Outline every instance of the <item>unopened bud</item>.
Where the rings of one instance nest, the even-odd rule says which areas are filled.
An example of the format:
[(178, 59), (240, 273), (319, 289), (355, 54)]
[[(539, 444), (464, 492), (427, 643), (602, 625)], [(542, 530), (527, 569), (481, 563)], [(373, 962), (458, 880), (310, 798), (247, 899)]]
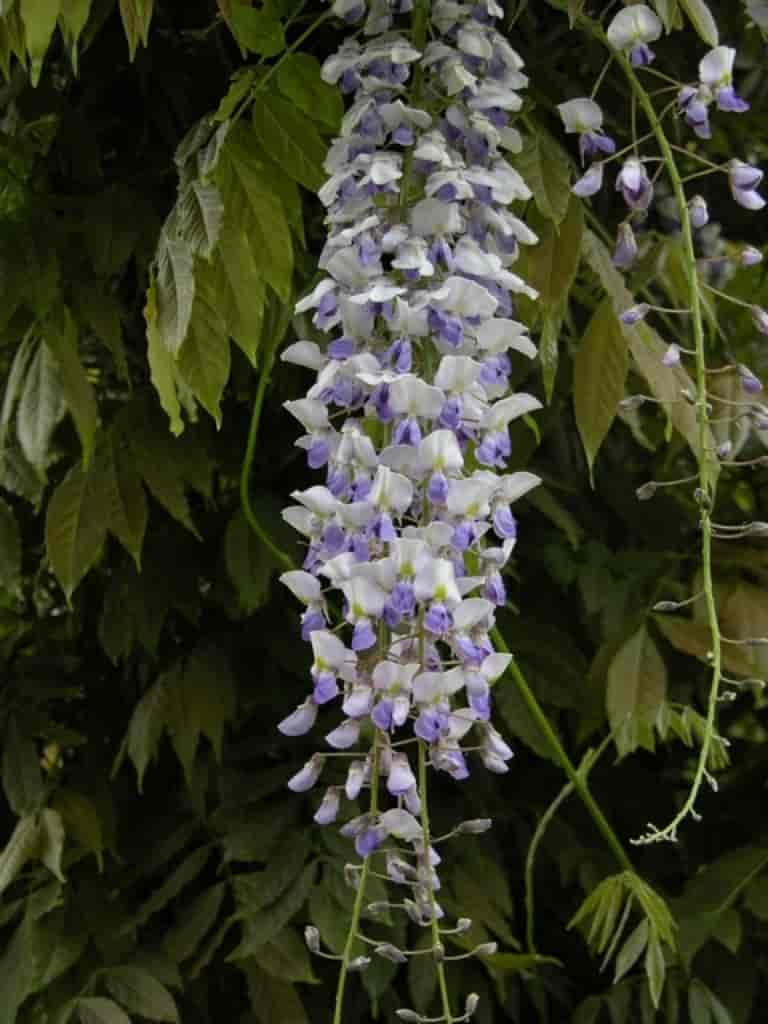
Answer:
[(476, 993), (471, 993), (466, 997), (465, 1008), (465, 1013), (467, 1017), (472, 1016), (476, 1011), (480, 1001), (480, 996)]
[(619, 409), (622, 411), (634, 411), (646, 402), (646, 396), (642, 395), (633, 395), (622, 399), (618, 404)]
[(496, 954), (499, 945), (495, 942), (488, 942), (478, 945), (473, 951), (476, 956), (490, 956)]
[(393, 945), (389, 943), (384, 943), (374, 948), (374, 953), (383, 958), (395, 963), (402, 963), (407, 962), (407, 957), (403, 952)]
[(666, 349), (661, 361), (664, 366), (668, 368), (679, 366), (681, 362), (680, 349), (678, 345), (672, 342)]
[(689, 201), (688, 206), (692, 228), (699, 229), (703, 227), (709, 222), (709, 216), (707, 204), (704, 198), (700, 195), (696, 195)]
[(679, 602), (661, 600), (655, 604), (652, 609), (655, 612), (673, 612), (682, 606)]
[(379, 901), (368, 904), (367, 911), (373, 915), (384, 913), (389, 909), (389, 903), (385, 901)]
[(352, 889), (357, 890), (360, 882), (360, 874), (355, 865), (351, 864), (345, 864), (344, 869), (344, 876), (346, 884)]
[(320, 934), (318, 928), (311, 925), (305, 926), (304, 935), (305, 942), (311, 953), (318, 953), (320, 950)]
[(488, 818), (480, 818), (467, 820), (459, 824), (456, 831), (465, 834), (482, 834), (492, 828), (492, 819)]
[(348, 964), (348, 971), (362, 971), (369, 965), (371, 961), (369, 957), (363, 956), (358, 956), (350, 961)]
[(469, 930), (472, 926), (472, 920), (466, 917), (462, 917), (457, 920), (456, 925), (456, 933), (461, 934)]
[(421, 1015), (414, 1011), (409, 1009), (399, 1009), (395, 1011), (395, 1015), (401, 1020), (407, 1022), (407, 1024), (419, 1024), (424, 1019)]
[(749, 525), (748, 532), (750, 536), (764, 537), (768, 537), (768, 523), (764, 522), (754, 522)]
[(754, 325), (760, 333), (768, 335), (768, 312), (764, 309), (756, 305), (751, 308)]
[(622, 323), (631, 326), (643, 321), (652, 307), (647, 303), (641, 303), (634, 306), (630, 307), (620, 314), (619, 318)]
[(739, 256), (739, 261), (743, 267), (750, 267), (760, 263), (764, 259), (762, 254), (757, 248), (750, 246), (746, 246), (741, 252)]
[(636, 496), (638, 500), (643, 501), (649, 500), (655, 496), (658, 486), (656, 482), (652, 481), (648, 481), (636, 489)]

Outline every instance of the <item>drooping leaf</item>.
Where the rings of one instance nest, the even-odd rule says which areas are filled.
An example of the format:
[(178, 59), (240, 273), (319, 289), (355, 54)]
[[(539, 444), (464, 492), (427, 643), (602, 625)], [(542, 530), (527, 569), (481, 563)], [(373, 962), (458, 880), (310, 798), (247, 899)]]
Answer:
[(66, 408), (58, 361), (45, 343), (39, 342), (28, 368), (19, 402), (17, 417), (17, 433), (23, 454), (41, 478), (45, 479), (47, 467), (50, 461), (50, 443), (53, 432), (65, 413)]
[(157, 289), (153, 283), (148, 290), (144, 313), (147, 330), (147, 353), (151, 379), (160, 400), (163, 409), (169, 418), (171, 431), (177, 436), (183, 431), (183, 422), (181, 418), (181, 407), (177, 391), (177, 371), (174, 358), (164, 343), (160, 333), (157, 312)]
[(231, 129), (223, 146), (215, 176), (225, 205), (227, 220), (248, 237), (252, 251), (262, 274), (281, 299), (287, 301), (290, 293), (293, 264), (293, 252), (290, 232), (282, 206), (275, 197), (274, 190), (268, 180), (264, 179), (258, 158), (259, 142), (252, 129), (243, 124), (238, 124)]
[(0, 852), (0, 894), (13, 882), (27, 861), (31, 859), (37, 855), (40, 838), (40, 825), (36, 815), (28, 815), (19, 819), (5, 847)]
[(546, 218), (558, 224), (565, 218), (571, 196), (570, 187), (570, 168), (564, 153), (556, 143), (545, 133), (530, 135), (526, 140), (522, 151), (514, 156), (514, 164), (531, 190), (538, 210)]
[(44, 789), (38, 754), (34, 740), (23, 728), (16, 715), (12, 715), (8, 718), (3, 738), (2, 763), (2, 782), (6, 797), (14, 813), (19, 817), (37, 810), (43, 796)]
[(678, 5), (679, 0), (653, 0), (656, 11), (661, 19), (667, 32), (671, 31), (675, 28), (681, 27), (681, 22), (680, 13)]
[(217, 919), (226, 891), (226, 884), (220, 883), (202, 892), (183, 913), (163, 939), (163, 947), (175, 962), (181, 962), (192, 957)]
[(76, 325), (69, 310), (65, 309), (55, 321), (50, 319), (44, 342), (54, 354), (57, 363), (64, 401), (74, 421), (82, 445), (84, 466), (88, 466), (93, 452), (93, 445), (99, 417), (96, 395), (80, 358)]
[(619, 402), (624, 395), (629, 355), (627, 345), (609, 299), (605, 299), (600, 305), (589, 322), (574, 361), (574, 404), (577, 424), (591, 473), (597, 453), (615, 418)]
[(220, 426), (221, 422), (220, 401), (229, 376), (230, 368), (230, 346), (226, 323), (219, 306), (219, 296), (214, 286), (215, 278), (202, 267), (197, 276), (197, 284), (194, 303), (188, 331), (178, 355), (178, 372), (189, 389)]
[(57, 791), (50, 806), (61, 816), (67, 835), (73, 837), (82, 847), (95, 855), (100, 868), (103, 863), (103, 854), (105, 839), (101, 818), (95, 804), (89, 798), (74, 790), (62, 788)]
[(168, 878), (153, 892), (151, 896), (139, 909), (131, 925), (138, 927), (145, 923), (155, 914), (166, 907), (173, 900), (193, 881), (198, 877), (210, 858), (211, 852), (210, 848), (203, 847), (195, 850), (188, 855)]
[(564, 218), (559, 224), (542, 217), (531, 221), (530, 225), (539, 237), (539, 242), (526, 251), (526, 276), (529, 284), (539, 292), (539, 302), (546, 312), (566, 302), (581, 259), (581, 246), (584, 227), (583, 204), (571, 195)]
[(22, 559), (21, 540), (18, 524), (13, 511), (5, 500), (0, 499), (0, 587), (13, 591), (20, 581)]
[(130, 1019), (122, 1008), (112, 1000), (101, 997), (86, 997), (78, 1000), (77, 1005), (77, 1011), (81, 1024), (131, 1024)]
[(227, 92), (222, 99), (213, 117), (214, 121), (218, 123), (227, 122), (246, 98), (257, 80), (257, 74), (255, 68), (239, 68), (233, 75)]
[(717, 25), (708, 4), (703, 0), (678, 0), (699, 35), (711, 48), (719, 45), (719, 35)]
[(108, 528), (133, 558), (139, 569), (141, 564), (141, 553), (148, 520), (148, 506), (146, 496), (128, 444), (113, 428), (104, 437), (97, 456), (104, 473), (105, 495), (108, 507)]
[(195, 294), (194, 251), (191, 244), (185, 239), (170, 233), (165, 227), (161, 233), (156, 254), (155, 297), (157, 312), (156, 324), (159, 337), (163, 345), (174, 355), (178, 352), (187, 334), (192, 313)]
[(39, 82), (43, 63), (61, 8), (61, 0), (20, 0), (20, 11), (24, 24), (25, 29), (27, 50), (30, 60), (30, 68), (32, 84), (36, 86)]
[(177, 203), (179, 232), (189, 244), (194, 252), (206, 259), (210, 259), (219, 237), (224, 208), (220, 194), (215, 185), (197, 180), (192, 182), (182, 190)]
[(257, 10), (240, 0), (232, 0), (229, 22), (237, 42), (246, 50), (264, 57), (271, 57), (280, 53), (285, 47), (285, 37), (280, 20), (268, 9)]
[(622, 946), (616, 958), (614, 981), (614, 985), (633, 967), (644, 951), (648, 942), (649, 928), (648, 918), (643, 918), (633, 930)]
[(274, 1024), (277, 1020), (282, 1024), (307, 1024), (308, 1018), (296, 989), (289, 983), (278, 979), (251, 963), (246, 963), (245, 968), (251, 1005), (257, 1019), (262, 1024)]
[(279, 89), (287, 99), (311, 118), (322, 121), (326, 129), (334, 130), (338, 129), (343, 113), (343, 102), (339, 90), (322, 80), (320, 71), (321, 66), (318, 60), (310, 54), (297, 52), (290, 55), (282, 61), (276, 74), (276, 82)]
[(543, 314), (541, 324), (541, 332), (539, 340), (539, 361), (541, 368), (547, 402), (551, 402), (559, 363), (559, 346), (563, 320), (563, 306), (558, 306), (552, 309), (546, 309)]
[(144, 969), (132, 966), (110, 967), (104, 974), (104, 984), (111, 996), (130, 1012), (154, 1021), (174, 1023), (180, 1021), (175, 1002), (170, 992), (151, 974)]
[(138, 790), (142, 791), (145, 772), (149, 764), (155, 756), (165, 725), (166, 718), (165, 711), (167, 696), (165, 688), (158, 683), (147, 690), (135, 707), (121, 751), (116, 761), (115, 770), (119, 767), (124, 752), (130, 757), (136, 770)]
[(666, 667), (653, 639), (644, 625), (619, 649), (608, 670), (606, 705), (608, 716), (621, 752), (626, 753), (637, 745), (635, 731), (652, 723), (666, 695), (667, 681)]
[(14, 355), (5, 385), (2, 407), (0, 414), (0, 447), (5, 448), (8, 432), (13, 414), (23, 392), (28, 369), (33, 356), (37, 350), (37, 343), (32, 334), (28, 332), (18, 347)]
[(74, 467), (56, 489), (49, 502), (46, 515), (46, 549), (54, 572), (68, 599), (86, 574), (98, 560), (105, 540), (109, 510), (101, 467), (93, 465), (87, 470), (80, 466)]
[(312, 121), (289, 101), (263, 90), (255, 98), (252, 110), (252, 122), (255, 134), (264, 150), (283, 172), (314, 193), (321, 187), (324, 181), (323, 163), (326, 155), (326, 147)]
[(129, 46), (130, 59), (133, 60), (139, 43), (146, 46), (153, 12), (154, 0), (119, 0), (119, 7), (125, 33)]

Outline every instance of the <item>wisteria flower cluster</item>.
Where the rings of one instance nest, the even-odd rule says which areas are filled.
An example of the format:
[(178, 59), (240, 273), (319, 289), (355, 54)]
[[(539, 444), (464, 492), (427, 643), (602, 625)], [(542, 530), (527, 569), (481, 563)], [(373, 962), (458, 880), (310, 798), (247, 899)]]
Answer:
[[(427, 766), (460, 781), (468, 776), (474, 752), (490, 772), (506, 772), (512, 751), (491, 722), (491, 686), (506, 669), (510, 655), (495, 652), (491, 637), (495, 613), (507, 600), (502, 572), (514, 549), (518, 532), (512, 504), (540, 481), (530, 472), (508, 472), (511, 422), (541, 407), (535, 396), (509, 390), (515, 362), (533, 358), (537, 351), (515, 314), (514, 294), (537, 295), (511, 268), (521, 247), (537, 239), (509, 207), (532, 194), (503, 153), (518, 150), (522, 140), (511, 123), (527, 81), (521, 59), (493, 25), (503, 10), (492, 0), (430, 4), (431, 42), (417, 26), (409, 36), (397, 30), (398, 18), (411, 7), (410, 2), (335, 3), (334, 9), (352, 24), (363, 23), (363, 40), (349, 37), (323, 67), (326, 81), (339, 84), (352, 101), (326, 161), (329, 177), (319, 194), (327, 210), (328, 238), (319, 261), (323, 279), (295, 308), (329, 337), (326, 345), (304, 340), (289, 346), (282, 358), (317, 372), (307, 396), (285, 404), (307, 432), (298, 440), (312, 469), (324, 471), (325, 482), (295, 493), (283, 517), (307, 539), (303, 568), (281, 578), (303, 604), (302, 635), (312, 647), (311, 694), (278, 728), (288, 736), (303, 735), (321, 719), (333, 756), (354, 749), (345, 780), (327, 787), (314, 817), (323, 826), (338, 820), (362, 859), (379, 850), (390, 882), (407, 890), (402, 905), (415, 923), (436, 929), (443, 912), (422, 782)], [(324, 776), (327, 755), (319, 752), (288, 783), (295, 791), (307, 791)], [(402, 961), (407, 955), (385, 944), (377, 954)], [(362, 865), (350, 865), (349, 880), (359, 886)], [(357, 802), (368, 791), (370, 808), (360, 814)], [(458, 826), (465, 831), (483, 830), (483, 821)], [(435, 941), (435, 958), (445, 956), (441, 942)], [(317, 933), (310, 929), (307, 940), (317, 949)]]

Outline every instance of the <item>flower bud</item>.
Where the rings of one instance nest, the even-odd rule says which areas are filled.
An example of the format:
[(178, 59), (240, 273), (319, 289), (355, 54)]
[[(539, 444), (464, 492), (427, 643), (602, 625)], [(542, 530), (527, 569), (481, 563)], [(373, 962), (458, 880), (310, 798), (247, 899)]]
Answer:
[(669, 368), (680, 365), (681, 360), (680, 355), (680, 350), (679, 346), (672, 342), (667, 348), (662, 358), (662, 365)]
[(370, 958), (365, 956), (358, 956), (350, 961), (348, 964), (348, 971), (363, 971), (371, 962)]
[(636, 496), (638, 500), (643, 501), (649, 500), (654, 497), (658, 487), (657, 483), (653, 481), (649, 481), (636, 489)]
[(618, 404), (619, 409), (623, 411), (633, 411), (637, 409), (646, 402), (646, 397), (642, 395), (633, 395), (622, 399)]
[(409, 1009), (399, 1009), (395, 1011), (395, 1015), (401, 1020), (406, 1022), (406, 1024), (419, 1024), (424, 1019), (421, 1015), (414, 1011)]
[(622, 323), (631, 326), (643, 320), (647, 315), (651, 308), (649, 304), (645, 303), (641, 303), (631, 307), (621, 313), (619, 318)]
[(465, 1015), (470, 1018), (476, 1011), (480, 1001), (480, 996), (476, 993), (471, 993), (466, 997), (465, 1008)]
[(751, 309), (753, 320), (758, 331), (763, 334), (768, 335), (768, 312), (764, 309), (755, 305)]
[(616, 243), (614, 250), (612, 259), (615, 266), (621, 269), (628, 269), (634, 262), (638, 253), (638, 248), (636, 239), (631, 226), (628, 222), (624, 222), (619, 225)]
[(746, 267), (750, 267), (761, 263), (763, 259), (763, 255), (761, 251), (752, 246), (746, 246), (741, 252), (739, 256), (739, 261), (742, 266)]
[(407, 962), (407, 956), (400, 950), (391, 943), (382, 943), (374, 948), (374, 953), (379, 956), (394, 963), (402, 963)]
[(465, 932), (471, 928), (472, 924), (472, 920), (466, 917), (462, 917), (457, 920), (456, 925), (456, 933), (461, 934)]
[(385, 913), (389, 908), (390, 904), (386, 901), (379, 901), (368, 904), (367, 908), (368, 912), (375, 915)]
[(320, 950), (320, 933), (316, 926), (306, 925), (304, 932), (304, 938), (308, 949), (313, 953), (318, 953)]
[(496, 954), (499, 945), (495, 942), (488, 942), (478, 945), (473, 951), (476, 956), (490, 956)]
[(482, 834), (492, 828), (492, 819), (488, 818), (480, 818), (467, 820), (459, 824), (456, 831), (463, 834)]
[(704, 198), (699, 195), (692, 197), (688, 204), (688, 207), (692, 228), (699, 229), (703, 227), (709, 222), (709, 216), (707, 204)]

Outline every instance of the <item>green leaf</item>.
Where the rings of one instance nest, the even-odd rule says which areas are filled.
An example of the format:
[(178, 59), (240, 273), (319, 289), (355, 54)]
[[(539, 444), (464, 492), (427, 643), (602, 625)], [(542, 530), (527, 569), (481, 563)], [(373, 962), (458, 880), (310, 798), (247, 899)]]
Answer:
[(118, 1002), (130, 1012), (154, 1021), (178, 1023), (179, 1017), (175, 1002), (169, 991), (147, 971), (133, 966), (120, 966), (107, 969), (103, 975), (104, 983), (107, 990)]
[(585, 0), (568, 0), (568, 13), (570, 26), (573, 28), (578, 18), (582, 12), (585, 4)]
[(163, 409), (169, 418), (171, 431), (176, 435), (182, 434), (183, 426), (181, 415), (181, 408), (177, 391), (177, 372), (174, 358), (162, 340), (160, 333), (157, 314), (157, 293), (156, 284), (151, 284), (147, 294), (147, 300), (144, 311), (147, 330), (148, 358), (151, 379), (160, 400)]
[(539, 301), (546, 311), (565, 304), (579, 266), (584, 225), (583, 205), (575, 196), (571, 196), (564, 219), (558, 225), (549, 219), (536, 219), (529, 225), (539, 236), (539, 243), (526, 251), (526, 277), (529, 284), (539, 292)]
[(539, 358), (547, 403), (551, 403), (559, 361), (559, 342), (564, 316), (564, 309), (561, 305), (554, 308), (546, 308), (543, 312), (539, 342)]
[(14, 411), (23, 391), (26, 378), (31, 359), (36, 352), (36, 341), (31, 334), (27, 334), (17, 349), (12, 361), (6, 382), (2, 406), (0, 413), (0, 448), (5, 448), (10, 424)]
[[(677, 650), (695, 657), (709, 665), (707, 655), (712, 647), (712, 639), (709, 627), (691, 620), (669, 615), (658, 615), (653, 619), (666, 638)], [(749, 650), (733, 645), (723, 645), (722, 650), (723, 667), (729, 672), (746, 677), (753, 675), (755, 669)]]
[(178, 371), (184, 382), (216, 422), (217, 426), (221, 426), (220, 401), (230, 373), (230, 346), (226, 323), (219, 307), (219, 296), (214, 286), (214, 278), (202, 268), (197, 277), (197, 285), (191, 319), (186, 337), (178, 354)]
[(620, 754), (626, 754), (638, 746), (642, 727), (652, 724), (666, 695), (667, 683), (666, 667), (653, 639), (644, 625), (629, 638), (614, 656), (607, 674), (606, 709)]
[(163, 938), (163, 947), (171, 958), (177, 963), (191, 958), (215, 922), (220, 910), (227, 888), (224, 882), (203, 891), (179, 917), (173, 927)]
[(688, 1013), (691, 1024), (709, 1024), (712, 1018), (709, 997), (709, 992), (705, 985), (695, 978), (691, 983), (688, 993)]
[(666, 972), (666, 964), (661, 944), (656, 933), (652, 929), (645, 954), (644, 964), (651, 997), (654, 1007), (658, 1009), (664, 984)]
[(166, 225), (161, 232), (156, 255), (156, 269), (154, 283), (157, 312), (156, 324), (159, 337), (163, 345), (174, 355), (178, 352), (187, 334), (192, 313), (195, 294), (194, 253), (192, 246), (187, 240), (170, 233)]
[(252, 111), (252, 123), (256, 136), (264, 149), (284, 173), (312, 192), (317, 192), (325, 181), (323, 165), (327, 149), (312, 121), (287, 100), (267, 92), (261, 92), (256, 96)]
[(51, 459), (49, 448), (52, 435), (66, 410), (58, 362), (48, 346), (40, 341), (28, 368), (19, 402), (17, 418), (17, 434), (23, 454), (41, 478), (45, 480), (47, 467)]
[(103, 865), (104, 836), (101, 817), (94, 803), (84, 795), (71, 789), (59, 789), (53, 798), (51, 806), (60, 815), (65, 826), (67, 835), (75, 839), (82, 847), (95, 855), (100, 871)]
[(240, 602), (245, 612), (249, 614), (267, 602), (269, 596), (272, 577), (277, 567), (276, 563), (249, 525), (241, 509), (234, 514), (227, 527), (224, 544), (224, 552), (227, 571), (238, 592)]
[(314, 974), (310, 957), (304, 940), (292, 929), (285, 929), (271, 941), (258, 948), (254, 957), (260, 969), (283, 981), (313, 984), (319, 982)]
[(9, 715), (3, 738), (2, 765), (2, 781), (7, 800), (15, 814), (20, 817), (38, 809), (45, 791), (35, 742), (27, 732), (23, 731), (16, 715)]
[(141, 553), (148, 520), (148, 506), (146, 496), (129, 447), (118, 431), (113, 428), (104, 437), (96, 457), (104, 473), (105, 496), (108, 509), (107, 527), (133, 558), (139, 570), (141, 565)]
[(54, 572), (68, 600), (82, 579), (98, 560), (106, 537), (108, 505), (101, 468), (93, 465), (88, 471), (77, 465), (73, 468), (55, 490), (48, 504), (46, 515), (46, 549)]
[(118, 770), (123, 757), (126, 752), (135, 766), (138, 790), (142, 793), (144, 775), (149, 764), (155, 757), (165, 725), (165, 708), (167, 697), (166, 689), (158, 683), (147, 690), (134, 709), (122, 747), (115, 764), (113, 774)]
[(218, 241), (224, 210), (224, 206), (218, 189), (215, 185), (197, 180), (192, 182), (181, 191), (177, 203), (177, 228), (179, 233), (191, 247), (194, 253), (209, 260)]
[(38, 853), (39, 858), (48, 869), (62, 882), (66, 881), (62, 872), (61, 863), (65, 834), (62, 818), (59, 813), (51, 808), (45, 808), (40, 814), (40, 825)]
[(244, 124), (237, 124), (231, 129), (223, 146), (216, 173), (216, 178), (225, 204), (227, 220), (246, 235), (260, 271), (281, 299), (287, 302), (290, 296), (293, 267), (293, 251), (289, 228), (281, 203), (275, 197), (273, 186), (264, 178), (262, 167), (258, 159), (259, 144), (255, 133)]
[(20, 533), (14, 512), (5, 500), (0, 497), (0, 587), (10, 591), (14, 590), (19, 584), (21, 573), (22, 558)]
[(231, 79), (229, 89), (222, 99), (213, 117), (214, 123), (222, 123), (228, 121), (254, 86), (257, 78), (256, 68), (246, 67), (236, 70)]
[(225, 221), (214, 267), (221, 307), (225, 311), (228, 332), (254, 366), (263, 327), (267, 287), (249, 238), (234, 217), (230, 216)]
[(93, 452), (94, 439), (99, 419), (96, 395), (80, 358), (76, 325), (69, 310), (65, 309), (57, 322), (50, 320), (45, 335), (45, 342), (52, 351), (58, 364), (60, 381), (67, 408), (73, 418), (82, 445), (84, 466), (88, 466)]
[(78, 999), (76, 1006), (81, 1024), (131, 1024), (130, 1019), (122, 1009), (112, 1000), (101, 997), (88, 997)]
[[(695, 455), (699, 448), (698, 426), (694, 408), (686, 402), (680, 400), (680, 393), (684, 390), (696, 392), (692, 380), (682, 367), (666, 368), (661, 361), (667, 347), (655, 331), (645, 323), (640, 323), (632, 327), (620, 325), (638, 370), (646, 379), (654, 397), (660, 402), (671, 422), (687, 441)], [(634, 300), (624, 283), (624, 279), (618, 270), (613, 266), (609, 250), (598, 237), (588, 230), (583, 235), (583, 251), (585, 259), (597, 275), (613, 304), (614, 311), (621, 312), (633, 304)]]
[(328, 129), (336, 131), (339, 127), (344, 110), (343, 102), (340, 91), (322, 80), (320, 62), (310, 54), (294, 53), (284, 59), (279, 66), (276, 75), (277, 87), (284, 96), (311, 118), (321, 121)]
[(521, 152), (513, 157), (514, 164), (531, 190), (538, 210), (544, 217), (558, 224), (563, 220), (567, 212), (571, 195), (570, 186), (570, 167), (564, 152), (547, 134), (540, 133), (527, 137)]
[(668, 33), (674, 29), (682, 27), (680, 13), (678, 5), (678, 0), (653, 0), (656, 11), (664, 24), (665, 28)]
[(60, 0), (60, 19), (71, 45), (76, 44), (87, 22), (91, 6), (91, 0)]
[(616, 958), (614, 980), (614, 985), (626, 974), (630, 971), (645, 949), (648, 942), (649, 930), (649, 924), (647, 918), (643, 918), (635, 928), (624, 943)]
[(31, 82), (35, 86), (39, 83), (43, 63), (61, 8), (61, 0), (20, 0), (20, 11), (25, 28), (27, 50), (30, 60)]
[(606, 299), (599, 306), (589, 322), (574, 361), (574, 404), (577, 423), (592, 477), (595, 457), (616, 416), (619, 401), (623, 398), (628, 367), (628, 348), (610, 301)]
[(241, 2), (234, 2), (231, 9), (230, 26), (237, 41), (243, 49), (264, 57), (274, 57), (286, 48), (285, 38), (281, 22), (267, 9), (257, 10)]
[(112, 354), (116, 371), (121, 378), (127, 381), (130, 377), (122, 334), (122, 326), (120, 316), (120, 307), (112, 296), (105, 294), (99, 287), (87, 287), (80, 290), (75, 297), (75, 303), (78, 314), (100, 343), (104, 345)]
[(154, 0), (119, 0), (119, 7), (125, 33), (129, 46), (130, 59), (133, 61), (139, 42), (147, 46), (149, 29), (152, 17)]
[(186, 857), (175, 871), (154, 891), (152, 895), (139, 909), (133, 920), (128, 925), (126, 929), (142, 926), (155, 914), (166, 907), (173, 900), (193, 881), (198, 877), (209, 860), (211, 852), (210, 848), (203, 847), (195, 850)]
[(717, 25), (707, 4), (704, 0), (678, 0), (699, 35), (709, 46), (714, 48), (719, 45), (719, 35)]
[(243, 939), (233, 952), (228, 955), (227, 960), (234, 961), (246, 959), (256, 955), (258, 948), (275, 937), (289, 922), (301, 908), (308, 897), (314, 884), (316, 869), (315, 864), (309, 864), (288, 891), (274, 903), (261, 910), (253, 917), (246, 918)]
[(166, 692), (165, 716), (172, 743), (184, 770), (187, 781), (191, 783), (195, 755), (200, 736), (205, 735), (210, 741), (217, 757), (220, 761), (224, 725), (234, 717), (236, 706), (235, 686), (228, 660), (217, 648), (195, 650), (182, 669), (177, 665), (161, 679)]

